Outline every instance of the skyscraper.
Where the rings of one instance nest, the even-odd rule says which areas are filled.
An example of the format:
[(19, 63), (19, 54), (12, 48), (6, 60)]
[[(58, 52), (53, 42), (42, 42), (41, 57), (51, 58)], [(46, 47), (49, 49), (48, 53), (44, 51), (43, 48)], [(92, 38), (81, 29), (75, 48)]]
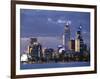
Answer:
[(75, 47), (75, 51), (78, 52), (82, 52), (83, 50), (83, 46), (84, 44), (82, 36), (82, 26), (80, 25), (76, 34)]
[(70, 36), (70, 30), (69, 23), (67, 23), (64, 28), (63, 41), (63, 43), (65, 50), (69, 50), (69, 46)]
[(42, 46), (39, 42), (38, 44), (37, 38), (31, 38), (30, 41), (29, 49), (29, 53), (33, 60), (34, 59), (35, 61), (39, 60), (42, 55)]

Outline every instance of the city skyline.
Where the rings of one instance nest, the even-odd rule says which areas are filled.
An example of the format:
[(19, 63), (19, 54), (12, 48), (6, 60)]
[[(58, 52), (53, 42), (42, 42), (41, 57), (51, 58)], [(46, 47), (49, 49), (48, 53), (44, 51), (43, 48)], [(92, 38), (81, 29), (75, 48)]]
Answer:
[[(90, 13), (88, 12), (76, 12), (64, 11), (60, 11), (44, 10), (38, 10), (26, 9), (22, 9), (20, 10), (21, 14), (21, 30), (20, 28), (21, 32), (21, 40), (25, 40), (23, 41), (21, 41), (22, 48), (24, 44), (23, 42), (28, 41), (24, 39), (28, 38), (33, 37), (39, 38), (37, 39), (39, 40), (41, 44), (42, 43), (44, 47), (50, 47), (54, 48), (58, 46), (56, 45), (62, 44), (62, 36), (64, 31), (64, 27), (68, 20), (70, 24), (71, 34), (71, 38), (75, 39), (77, 30), (81, 23), (82, 25), (82, 32), (83, 38), (86, 44), (87, 43), (89, 47), (90, 42), (89, 44), (90, 38)], [(23, 48), (21, 49), (23, 50), (26, 48)]]

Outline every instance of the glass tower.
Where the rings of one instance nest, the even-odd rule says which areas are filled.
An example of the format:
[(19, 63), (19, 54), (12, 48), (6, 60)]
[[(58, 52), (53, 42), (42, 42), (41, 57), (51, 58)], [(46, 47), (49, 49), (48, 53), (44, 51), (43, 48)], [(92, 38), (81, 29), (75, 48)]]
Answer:
[(63, 43), (65, 50), (69, 50), (69, 46), (70, 36), (70, 28), (68, 23), (67, 23), (64, 28), (64, 32), (63, 39)]

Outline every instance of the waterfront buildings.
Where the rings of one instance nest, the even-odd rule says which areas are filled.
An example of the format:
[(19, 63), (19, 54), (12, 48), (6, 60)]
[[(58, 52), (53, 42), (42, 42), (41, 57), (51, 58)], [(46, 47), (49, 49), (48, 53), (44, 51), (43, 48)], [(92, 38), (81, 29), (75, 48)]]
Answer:
[[(71, 39), (71, 32), (70, 25), (67, 23), (64, 27), (63, 37), (62, 39), (63, 43), (60, 45), (58, 45), (57, 49), (51, 48), (49, 48), (45, 47), (47, 48), (42, 48), (42, 44), (38, 42), (38, 38), (30, 38), (30, 41), (28, 47), (28, 61), (34, 62), (37, 63), (42, 62), (40, 63), (46, 62), (46, 63), (50, 62), (54, 62), (54, 61), (56, 62), (61, 61), (59, 62), (64, 61), (62, 62), (69, 61), (81, 61), (86, 60), (84, 61), (89, 61), (89, 50), (87, 50), (87, 46), (84, 42), (82, 34), (82, 25), (80, 25), (76, 32), (76, 36), (75, 39)], [(23, 60), (25, 60), (24, 58)]]
[(67, 23), (64, 28), (63, 39), (63, 45), (65, 49), (65, 51), (72, 51), (79, 52), (83, 52), (84, 46), (84, 41), (82, 35), (82, 25), (79, 26), (76, 33), (76, 38), (75, 39), (71, 39), (71, 30), (70, 32), (71, 28), (70, 30), (70, 25)]

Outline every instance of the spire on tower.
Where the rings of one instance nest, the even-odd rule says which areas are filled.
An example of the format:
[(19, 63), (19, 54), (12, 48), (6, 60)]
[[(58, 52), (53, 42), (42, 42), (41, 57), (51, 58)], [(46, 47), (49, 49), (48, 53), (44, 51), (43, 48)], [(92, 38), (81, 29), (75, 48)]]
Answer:
[(71, 21), (69, 20), (66, 22), (66, 26), (69, 26), (71, 23)]
[(79, 31), (83, 30), (82, 29), (82, 24), (80, 24), (78, 28)]

